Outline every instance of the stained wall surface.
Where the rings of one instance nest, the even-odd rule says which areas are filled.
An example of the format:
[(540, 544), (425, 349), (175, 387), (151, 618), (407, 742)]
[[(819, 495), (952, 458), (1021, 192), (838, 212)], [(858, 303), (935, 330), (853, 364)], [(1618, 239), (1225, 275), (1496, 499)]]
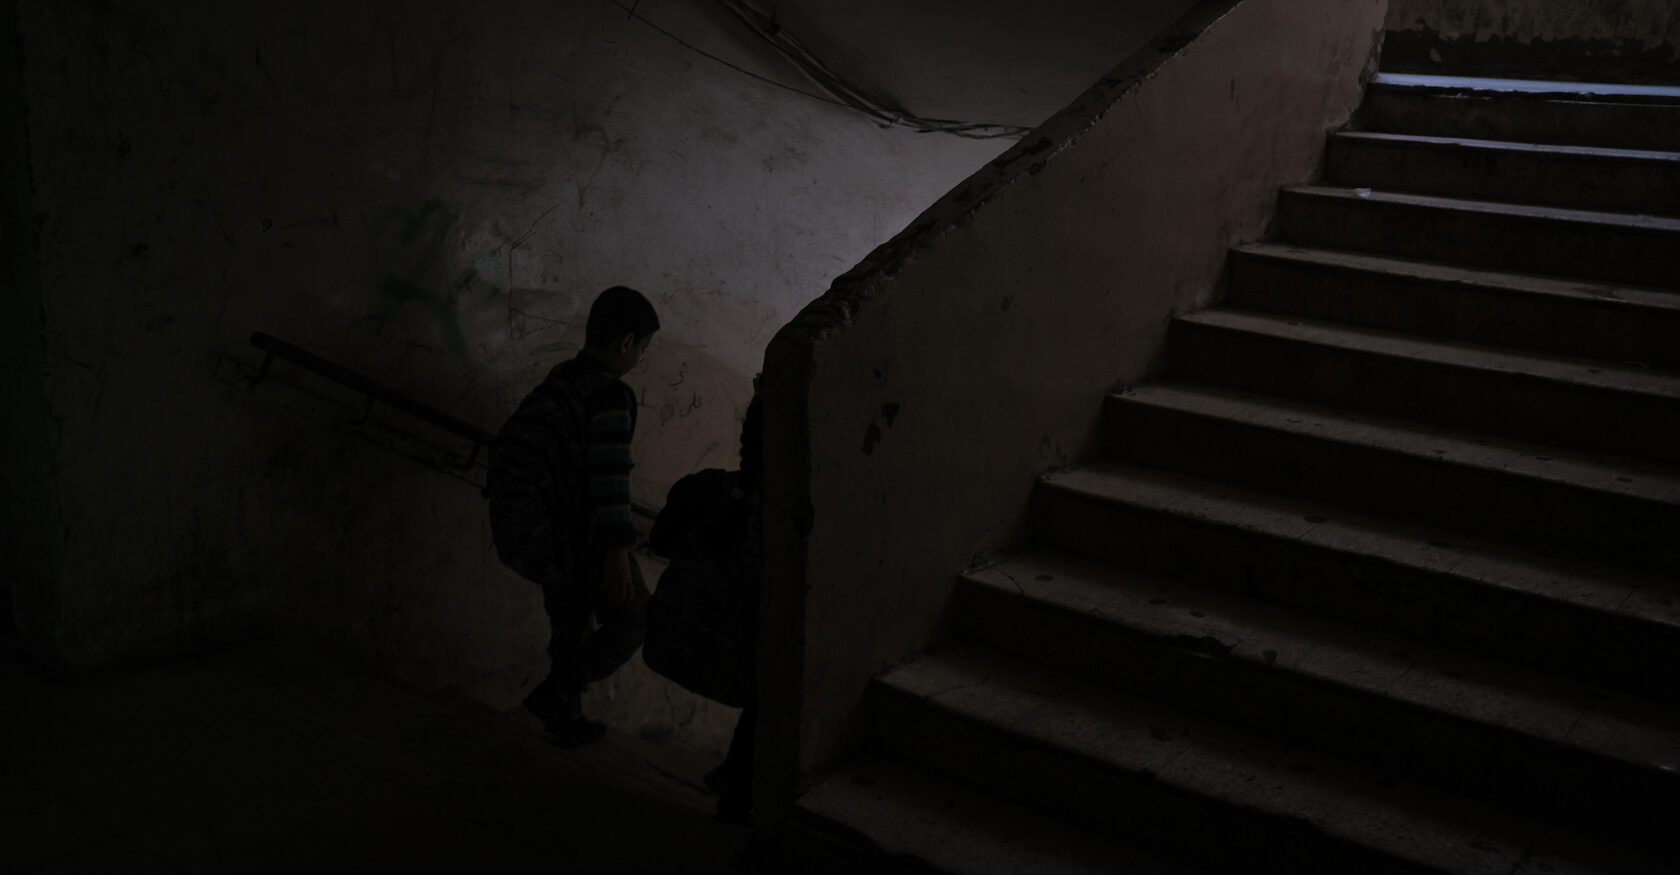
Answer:
[(1391, 0), (1386, 26), (1393, 30), (1428, 29), (1452, 35), (1467, 35), (1483, 41), (1496, 37), (1525, 41), (1594, 40), (1627, 41), (1649, 47), (1680, 46), (1680, 8), (1667, 0)]
[(45, 360), (41, 326), (42, 304), (36, 255), (24, 92), (19, 70), (16, 10), (8, 3), (0, 12), (0, 130), (4, 130), (4, 175), (0, 177), (0, 203), (5, 205), (0, 234), (0, 341), (0, 458), (6, 461), (0, 468), (0, 540), (0, 619), (7, 627), (0, 635), (11, 639), (13, 616), (21, 610), (34, 615), (52, 614), (57, 594), (50, 586), (18, 587), (18, 580), (47, 581), (55, 579), (60, 544), (51, 522), (56, 515), (45, 386)]
[[(827, 284), (1007, 144), (879, 128), (850, 111), (746, 76), (686, 48), (613, 2), (343, 3), (93, 2), (17, 2), (21, 81), (33, 199), (7, 228), (38, 231), (37, 296), (7, 303), (18, 339), (37, 344), (32, 374), (8, 358), (8, 392), (42, 412), (7, 435), (39, 434), (37, 457), (8, 459), (8, 508), (63, 560), (56, 568), (7, 562), (20, 618), (42, 656), (81, 666), (278, 627), (303, 629), (426, 689), (455, 688), (506, 708), (541, 674), (546, 631), (536, 589), (500, 568), (491, 549), (477, 471), (443, 472), (432, 461), (467, 455), (465, 443), (280, 361), (259, 384), (252, 331), (268, 332), (485, 429), (494, 429), (549, 366), (576, 352), (592, 294), (615, 282), (646, 290), (665, 321), (644, 366), (627, 378), (642, 399), (633, 493), (654, 506), (677, 476), (705, 466), (733, 467), (739, 419), (770, 335)], [(599, 709), (655, 736), (695, 728), (696, 745), (714, 747), (729, 719), (638, 668), (597, 691)], [(787, 73), (751, 50), (712, 3), (642, 2), (637, 14), (760, 73)], [(27, 505), (9, 487), (41, 475)]]
[(1263, 236), (1280, 185), (1312, 177), (1328, 131), (1344, 122), (1357, 104), (1386, 9), (1384, 0), (1248, 0), (1201, 4), (1032, 137), (969, 179), (805, 310), (771, 342), (765, 374), (770, 440), (806, 451), (770, 457), (768, 642), (762, 680), (770, 691), (761, 738), (771, 738), (763, 790), (776, 791), (777, 772), (796, 757), (798, 773), (818, 767), (846, 745), (858, 727), (858, 705), (869, 677), (932, 641), (958, 571), (1022, 536), (1036, 477), (1088, 455), (1105, 389), (1146, 376), (1171, 315), (1206, 305), (1215, 294), (1228, 245)]
[(1390, 33), (1385, 50), (1385, 68), (1403, 72), (1659, 84), (1680, 82), (1680, 6), (1666, 0), (1474, 0), (1393, 0), (1387, 21)]

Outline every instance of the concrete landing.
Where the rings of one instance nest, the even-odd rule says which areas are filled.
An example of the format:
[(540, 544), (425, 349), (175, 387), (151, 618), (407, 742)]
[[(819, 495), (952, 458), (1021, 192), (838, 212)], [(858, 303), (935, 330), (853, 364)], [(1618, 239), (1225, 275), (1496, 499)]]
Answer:
[(874, 871), (927, 873), (930, 868), (951, 875), (1114, 875), (1190, 875), (1194, 870), (1157, 859), (1153, 854), (1115, 842), (1093, 831), (1079, 829), (969, 786), (921, 769), (872, 757), (861, 757), (819, 780), (798, 802), (798, 811), (818, 829), (837, 829), (883, 855)]
[(744, 871), (748, 832), (713, 820), (712, 800), (690, 783), (711, 764), (690, 762), (619, 733), (583, 751), (565, 751), (545, 743), (534, 721), (419, 695), (293, 646), (272, 645), (68, 682), (54, 682), (8, 653), (0, 665), (0, 695), (7, 704), (0, 725), (0, 829), (9, 873), (447, 872), (720, 873)]

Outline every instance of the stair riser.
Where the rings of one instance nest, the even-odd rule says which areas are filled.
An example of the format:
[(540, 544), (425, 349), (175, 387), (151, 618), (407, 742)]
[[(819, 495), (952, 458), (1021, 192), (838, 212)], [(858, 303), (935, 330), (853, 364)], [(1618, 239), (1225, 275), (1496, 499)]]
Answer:
[(1583, 488), (1302, 435), (1128, 401), (1122, 396), (1108, 400), (1104, 422), (1105, 447), (1110, 455), (1212, 479), (1241, 483), (1275, 492), (1364, 509), (1374, 513), (1431, 522), (1662, 571), (1680, 570), (1680, 505)]
[(1326, 179), (1333, 184), (1476, 200), (1670, 216), (1680, 209), (1680, 161), (1566, 154), (1331, 136), (1327, 151)]
[(1361, 110), (1362, 126), (1370, 131), (1444, 137), (1470, 137), (1489, 140), (1680, 152), (1680, 107), (1629, 103), (1602, 103), (1578, 101), (1549, 101), (1520, 97), (1458, 97), (1399, 92), (1375, 85), (1369, 89)]
[(1355, 269), (1306, 264), (1233, 250), (1227, 303), (1238, 307), (1474, 343), (1669, 367), (1680, 367), (1680, 313), (1633, 309), (1608, 301), (1589, 302), (1519, 293), (1453, 281), (1435, 281)]
[(1256, 731), (1322, 747), (1499, 800), (1590, 821), (1634, 839), (1665, 839), (1680, 808), (1680, 780), (1671, 774), (1637, 768), (1485, 724), (1479, 724), (1371, 692), (1344, 687), (1229, 655), (1212, 639), (1170, 638), (967, 581), (960, 584), (953, 603), (953, 622), (960, 638), (1152, 699), (1196, 710)]
[[(1113, 838), (1154, 847), (1193, 863), (1226, 871), (1293, 873), (1315, 871), (1403, 873), (1424, 871), (1405, 863), (1321, 833), (1302, 820), (1275, 817), (1193, 793), (1158, 780), (1152, 772), (1130, 772), (1074, 751), (1053, 749), (1003, 729), (975, 721), (878, 683), (870, 692), (874, 742), (885, 753), (979, 785)], [(1221, 841), (1207, 842), (1208, 835), (1218, 835)]]
[(1287, 189), (1281, 193), (1276, 228), (1280, 240), (1298, 245), (1355, 251), (1448, 264), (1558, 276), (1576, 276), (1662, 288), (1680, 288), (1680, 233), (1647, 227), (1632, 227), (1512, 214), (1465, 211), (1353, 197), (1328, 196)]
[(1180, 320), (1170, 328), (1166, 372), (1177, 379), (1206, 382), (1247, 391), (1291, 397), (1482, 432), (1514, 436), (1530, 442), (1554, 443), (1659, 459), (1680, 460), (1680, 400), (1556, 382), (1525, 375), (1445, 365), (1432, 362), (1322, 346), (1255, 333), (1222, 329)]
[(1251, 530), (1207, 522), (1143, 506), (1097, 499), (1047, 485), (1043, 489), (1040, 540), (1048, 545), (1149, 572), (1207, 584), (1313, 612), (1463, 649), (1587, 678), (1604, 685), (1643, 694), (1680, 699), (1680, 675), (1648, 667), (1680, 664), (1680, 631), (1630, 617), (1585, 609), (1521, 592), (1481, 584), (1448, 573), (1449, 562), (1434, 571)]

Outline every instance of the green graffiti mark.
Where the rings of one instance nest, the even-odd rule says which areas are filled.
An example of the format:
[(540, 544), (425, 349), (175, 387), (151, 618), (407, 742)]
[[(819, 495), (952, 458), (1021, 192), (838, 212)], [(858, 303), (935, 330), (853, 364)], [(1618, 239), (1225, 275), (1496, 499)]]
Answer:
[(449, 349), (456, 354), (464, 354), (467, 345), (461, 318), (462, 304), (473, 289), (482, 284), (486, 290), (484, 303), (492, 302), (508, 288), (508, 259), (500, 249), (479, 254), (440, 290), (431, 286), (447, 246), (448, 236), (460, 217), (439, 198), (430, 198), (414, 211), (399, 209), (392, 214), (381, 229), (381, 238), (385, 238), (394, 226), (398, 248), (409, 260), (410, 268), (401, 275), (388, 276), (378, 284), (379, 295), (391, 313), (412, 306), (426, 311), (438, 327)]
[(566, 341), (557, 341), (538, 346), (532, 352), (537, 355), (571, 355), (581, 349), (580, 345), (574, 342)]

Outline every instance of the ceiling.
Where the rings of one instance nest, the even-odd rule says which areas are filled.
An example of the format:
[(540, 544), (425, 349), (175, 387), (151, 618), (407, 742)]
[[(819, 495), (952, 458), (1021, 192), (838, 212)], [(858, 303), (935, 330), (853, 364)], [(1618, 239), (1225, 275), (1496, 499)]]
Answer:
[(1167, 28), (1194, 0), (903, 0), (755, 0), (765, 12), (773, 5), (787, 28), (834, 69), (918, 116), (1034, 127), (1071, 101), (1127, 56)]
[[(882, 102), (919, 117), (1033, 127), (1064, 107), (1127, 56), (1169, 27), (1195, 0), (878, 0), (743, 0), (748, 5), (774, 18), (775, 24), (838, 75)], [(609, 0), (700, 51), (756, 75), (807, 91), (817, 91), (816, 84), (716, 0)]]

